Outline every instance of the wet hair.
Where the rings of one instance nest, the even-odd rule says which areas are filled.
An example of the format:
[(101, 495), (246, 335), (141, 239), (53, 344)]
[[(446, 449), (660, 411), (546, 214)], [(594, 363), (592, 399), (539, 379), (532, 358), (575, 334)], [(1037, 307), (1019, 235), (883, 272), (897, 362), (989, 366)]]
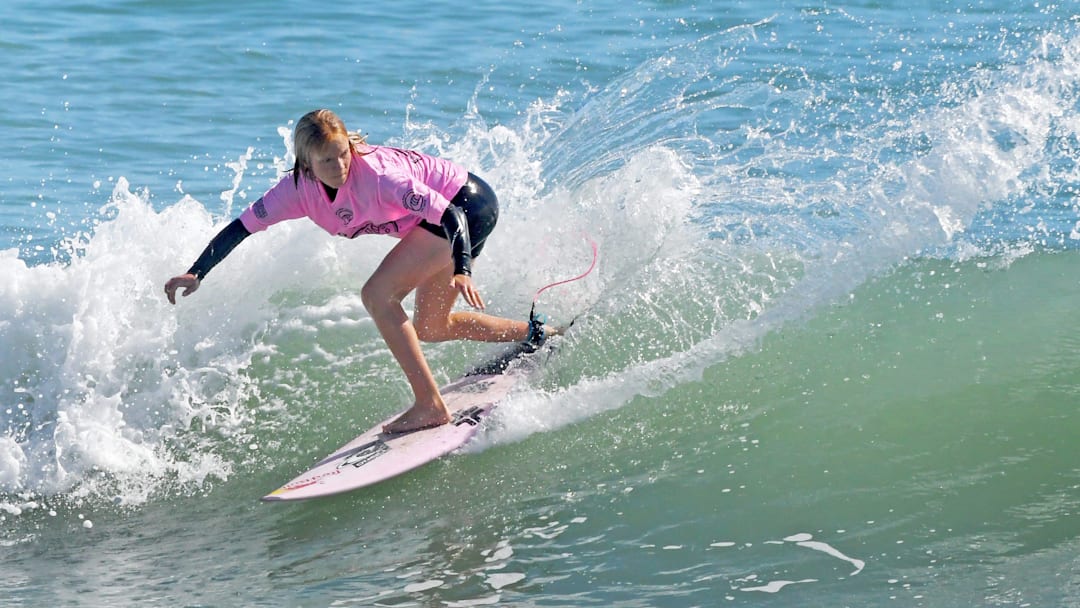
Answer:
[(349, 133), (343, 122), (333, 111), (326, 109), (317, 109), (306, 114), (297, 122), (294, 132), (294, 147), (295, 161), (293, 169), (294, 184), (298, 184), (301, 175), (311, 180), (315, 180), (311, 159), (313, 154), (335, 137), (345, 137), (349, 142), (350, 149), (353, 154), (359, 154), (358, 146), (366, 145), (366, 139), (359, 133)]

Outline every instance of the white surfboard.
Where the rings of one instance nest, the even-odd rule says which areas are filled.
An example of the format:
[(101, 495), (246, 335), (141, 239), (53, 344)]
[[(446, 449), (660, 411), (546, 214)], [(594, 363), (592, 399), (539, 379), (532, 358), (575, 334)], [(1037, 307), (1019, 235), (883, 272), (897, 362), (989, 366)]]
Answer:
[(262, 501), (294, 501), (327, 496), (357, 489), (384, 481), (437, 459), (462, 446), (474, 436), (480, 423), (525, 375), (537, 367), (539, 359), (547, 349), (534, 352), (531, 346), (519, 343), (440, 390), (452, 417), (450, 424), (401, 434), (387, 434), (382, 432), (383, 425), (396, 418), (400, 413), (374, 426), (278, 489), (263, 497)]

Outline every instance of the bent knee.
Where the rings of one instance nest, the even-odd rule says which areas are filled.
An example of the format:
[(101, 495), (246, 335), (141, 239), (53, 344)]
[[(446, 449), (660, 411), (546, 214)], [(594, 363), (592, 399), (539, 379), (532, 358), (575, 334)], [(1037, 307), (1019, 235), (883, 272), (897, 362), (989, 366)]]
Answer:
[(417, 336), (420, 341), (429, 343), (449, 341), (452, 337), (447, 323), (416, 322), (414, 324)]
[(383, 310), (399, 302), (389, 291), (382, 287), (375, 281), (369, 280), (362, 286), (360, 294), (362, 303), (367, 311), (372, 314), (378, 311)]

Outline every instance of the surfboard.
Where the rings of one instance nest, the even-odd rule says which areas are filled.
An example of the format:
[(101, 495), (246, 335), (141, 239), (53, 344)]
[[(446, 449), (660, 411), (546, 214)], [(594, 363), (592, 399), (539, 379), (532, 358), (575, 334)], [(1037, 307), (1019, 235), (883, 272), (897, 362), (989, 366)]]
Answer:
[(373, 485), (402, 474), (435, 460), (465, 445), (478, 431), (481, 421), (504, 399), (523, 377), (538, 367), (541, 360), (551, 349), (517, 343), (439, 390), (453, 418), (450, 423), (436, 427), (400, 434), (389, 434), (382, 432), (383, 425), (396, 418), (400, 412), (360, 435), (279, 488), (263, 497), (262, 501), (296, 501), (333, 495)]

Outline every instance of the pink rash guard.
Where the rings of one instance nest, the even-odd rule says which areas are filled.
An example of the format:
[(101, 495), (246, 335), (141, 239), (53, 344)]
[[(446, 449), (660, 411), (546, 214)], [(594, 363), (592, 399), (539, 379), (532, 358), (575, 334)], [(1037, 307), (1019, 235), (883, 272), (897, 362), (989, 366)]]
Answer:
[(365, 146), (359, 154), (353, 153), (348, 176), (332, 202), (320, 181), (301, 176), (297, 182), (292, 175), (286, 176), (241, 214), (239, 219), (250, 233), (259, 232), (278, 222), (306, 216), (329, 233), (350, 238), (365, 234), (384, 234), (400, 238), (417, 226), (422, 219), (437, 226), (450, 201), (467, 181), (468, 173), (463, 167), (446, 160), (411, 151), (379, 146)]

